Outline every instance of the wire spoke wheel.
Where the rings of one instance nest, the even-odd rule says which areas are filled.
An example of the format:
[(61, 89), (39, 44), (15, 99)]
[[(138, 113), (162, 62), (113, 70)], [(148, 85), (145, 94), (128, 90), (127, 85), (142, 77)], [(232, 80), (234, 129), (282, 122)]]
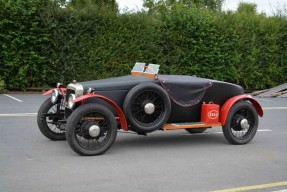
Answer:
[(43, 117), (43, 120), (47, 125), (50, 131), (54, 133), (54, 134), (65, 135), (65, 126), (63, 123), (59, 123), (59, 120), (63, 120), (64, 118), (64, 110), (65, 110), (62, 100), (61, 103), (57, 103), (52, 106), (47, 112), (47, 113), (46, 117)]
[(171, 103), (168, 95), (161, 86), (151, 83), (147, 83), (145, 84), (140, 84), (132, 88), (128, 93), (125, 99), (123, 106), (124, 111), (126, 115), (127, 121), (128, 119), (129, 128), (134, 131), (140, 133), (146, 133), (154, 131), (160, 129), (167, 121), (169, 117), (171, 109)]
[(245, 144), (251, 141), (252, 139), (255, 135), (257, 131), (258, 123), (258, 115), (256, 111), (252, 105), (248, 102), (244, 101), (242, 101), (235, 104), (234, 105), (230, 110), (227, 117), (225, 125), (223, 127), (223, 132), (225, 137), (230, 143), (235, 144)]
[(52, 103), (50, 98), (48, 98), (41, 106), (38, 112), (37, 119), (38, 126), (43, 135), (52, 140), (64, 140), (65, 138), (65, 123), (60, 121), (64, 120), (64, 111), (65, 110), (63, 98), (59, 103), (54, 104)]
[(71, 115), (68, 120), (66, 128), (66, 137), (69, 144), (74, 151), (81, 155), (98, 155), (103, 153), (109, 149), (114, 142), (117, 134), (117, 126), (116, 119), (114, 115), (110, 110), (105, 107), (98, 104), (85, 104), (76, 109)]
[[(236, 138), (242, 140), (248, 137), (254, 125), (254, 117), (248, 109), (244, 108), (239, 110), (233, 115), (233, 116), (231, 120), (231, 126), (230, 124), (232, 136), (233, 135)], [(242, 128), (241, 123), (243, 120), (247, 120), (248, 126), (247, 126), (244, 128)]]
[[(134, 100), (133, 100), (131, 104), (132, 106), (132, 114), (134, 119), (140, 124), (144, 126), (151, 126), (157, 123), (162, 117), (164, 113), (165, 108), (163, 100), (160, 96), (159, 93), (149, 90), (145, 90), (136, 95)], [(146, 109), (147, 105), (150, 105), (154, 107), (153, 111), (149, 112), (145, 111), (148, 109)]]
[[(98, 113), (91, 112), (84, 115), (80, 120), (74, 132), (76, 140), (81, 147), (87, 150), (91, 150), (91, 151), (100, 149), (103, 145), (104, 146), (111, 136), (111, 128), (110, 124), (105, 118), (102, 114)], [(97, 128), (97, 132), (95, 135), (91, 135), (90, 132), (91, 128), (93, 128), (94, 126), (96, 130)]]

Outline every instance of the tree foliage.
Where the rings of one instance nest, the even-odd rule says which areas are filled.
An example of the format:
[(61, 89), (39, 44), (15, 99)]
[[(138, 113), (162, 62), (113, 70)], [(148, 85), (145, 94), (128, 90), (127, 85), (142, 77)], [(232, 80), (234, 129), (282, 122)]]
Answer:
[(257, 5), (253, 3), (247, 3), (241, 2), (243, 3), (240, 3), (237, 9), (237, 13), (243, 14), (242, 13), (254, 15), (256, 14), (256, 11)]
[(89, 9), (94, 9), (94, 11), (101, 11), (118, 12), (118, 5), (116, 1), (117, 0), (71, 0), (67, 2), (67, 7), (74, 9), (78, 9), (82, 10)]
[[(188, 2), (196, 1), (165, 1), (172, 6), (167, 6), (158, 14), (144, 12), (117, 14), (113, 8), (113, 0), (110, 5), (96, 4), (101, 1), (84, 0), (72, 1), (68, 4), (62, 0), (54, 1), (31, 0), (27, 1), (17, 0), (0, 0), (0, 5), (4, 9), (0, 9), (0, 81), (8, 88), (18, 88), (36, 86), (53, 86), (55, 82), (69, 83), (73, 79), (80, 81), (127, 75), (135, 61), (161, 64), (161, 73), (193, 75), (236, 83), (247, 89), (264, 89), (287, 81), (287, 19), (279, 16), (267, 17), (263, 14), (256, 14), (256, 7), (252, 4), (241, 4), (236, 12), (224, 12), (207, 9), (200, 6), (188, 6)], [(86, 6), (90, 2), (95, 6)]]
[(0, 0), (2, 7), (0, 10), (1, 21), (0, 22), (0, 40), (1, 44), (0, 51), (0, 57), (1, 63), (0, 76), (6, 83), (7, 87), (12, 87), (35, 86), (42, 84), (43, 81), (47, 75), (47, 57), (46, 53), (42, 51), (50, 40), (50, 34), (45, 25), (41, 20), (41, 15), (42, 13), (48, 5), (44, 2), (39, 0), (29, 1), (13, 0)]
[(202, 7), (207, 8), (211, 10), (221, 10), (223, 0), (144, 0), (143, 2), (143, 6), (148, 9), (148, 10), (150, 13), (155, 12), (162, 12), (168, 10), (173, 7), (177, 5), (181, 5), (189, 7), (198, 7), (198, 8)]

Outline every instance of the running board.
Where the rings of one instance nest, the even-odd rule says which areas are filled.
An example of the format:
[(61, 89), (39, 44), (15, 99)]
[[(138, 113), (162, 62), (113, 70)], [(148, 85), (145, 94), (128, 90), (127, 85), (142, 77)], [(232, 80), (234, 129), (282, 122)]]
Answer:
[(190, 123), (178, 123), (166, 124), (161, 128), (164, 130), (170, 130), (183, 129), (200, 128), (210, 128), (214, 126), (221, 126), (221, 123), (217, 122), (219, 123), (211, 123), (207, 124), (209, 123), (197, 122), (194, 122)]

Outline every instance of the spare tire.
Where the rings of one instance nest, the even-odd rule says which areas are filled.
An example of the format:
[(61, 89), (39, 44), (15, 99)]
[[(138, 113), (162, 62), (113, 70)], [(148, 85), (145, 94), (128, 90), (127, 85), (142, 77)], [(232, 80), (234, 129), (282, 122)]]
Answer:
[(132, 88), (128, 93), (124, 101), (123, 108), (131, 130), (140, 133), (146, 133), (154, 131), (160, 129), (167, 121), (169, 117), (171, 109), (171, 103), (168, 95), (164, 89), (160, 86), (156, 84), (150, 83), (140, 84)]

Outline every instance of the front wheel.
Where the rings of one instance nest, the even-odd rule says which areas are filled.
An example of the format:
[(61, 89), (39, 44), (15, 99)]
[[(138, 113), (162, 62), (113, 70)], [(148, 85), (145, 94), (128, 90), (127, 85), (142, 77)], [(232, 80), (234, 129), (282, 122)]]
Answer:
[(64, 120), (64, 110), (63, 101), (61, 101), (55, 104), (52, 103), (50, 98), (48, 98), (41, 106), (38, 111), (37, 120), (38, 126), (43, 135), (52, 140), (65, 140), (65, 124), (60, 122), (62, 121), (60, 120)]
[(66, 128), (66, 137), (69, 144), (74, 151), (81, 155), (90, 156), (95, 155), (99, 155), (107, 151), (111, 147), (115, 140), (117, 133), (117, 126), (116, 119), (113, 113), (105, 107), (100, 105), (90, 104), (86, 104), (76, 109), (71, 115), (68, 120)]
[(258, 115), (256, 111), (250, 102), (242, 101), (233, 105), (228, 114), (225, 125), (223, 127), (223, 131), (224, 135), (228, 142), (232, 144), (237, 144), (237, 145), (249, 143), (255, 135), (257, 131), (258, 125)]

